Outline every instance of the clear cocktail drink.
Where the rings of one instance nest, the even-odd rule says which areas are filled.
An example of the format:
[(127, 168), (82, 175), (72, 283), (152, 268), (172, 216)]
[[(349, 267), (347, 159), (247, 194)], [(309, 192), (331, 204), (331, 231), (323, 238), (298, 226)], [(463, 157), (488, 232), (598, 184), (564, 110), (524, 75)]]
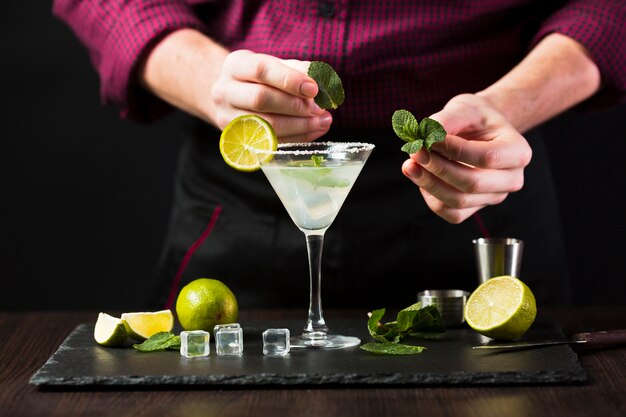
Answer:
[(362, 162), (350, 162), (342, 164), (327, 162), (322, 166), (294, 166), (268, 165), (262, 167), (263, 171), (295, 224), (301, 229), (310, 230), (319, 230), (328, 228), (338, 213), (363, 166)]

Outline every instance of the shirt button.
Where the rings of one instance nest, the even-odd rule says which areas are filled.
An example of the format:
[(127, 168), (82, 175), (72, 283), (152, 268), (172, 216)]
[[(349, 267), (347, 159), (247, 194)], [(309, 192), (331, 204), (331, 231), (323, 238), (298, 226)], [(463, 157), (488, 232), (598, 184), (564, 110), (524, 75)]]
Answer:
[(318, 7), (318, 11), (319, 15), (323, 17), (330, 18), (334, 16), (335, 12), (335, 8), (333, 3), (331, 2), (320, 2)]

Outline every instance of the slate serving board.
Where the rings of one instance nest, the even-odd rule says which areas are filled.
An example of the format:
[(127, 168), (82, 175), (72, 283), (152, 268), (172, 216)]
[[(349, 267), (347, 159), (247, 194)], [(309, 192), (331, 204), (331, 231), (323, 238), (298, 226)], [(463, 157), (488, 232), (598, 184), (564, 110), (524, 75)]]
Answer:
[[(81, 324), (73, 331), (44, 365), (32, 376), (30, 383), (43, 388), (93, 388), (112, 386), (132, 388), (142, 386), (205, 386), (209, 387), (232, 386), (299, 386), (329, 384), (357, 386), (362, 385), (440, 385), (576, 383), (586, 380), (586, 374), (573, 350), (567, 345), (503, 352), (473, 350), (472, 346), (486, 342), (477, 333), (466, 327), (449, 329), (440, 339), (411, 341), (429, 348), (420, 354), (405, 356), (377, 356), (355, 348), (322, 351), (316, 350), (293, 350), (285, 357), (263, 357), (261, 333), (265, 328), (288, 327), (293, 335), (301, 331), (303, 322), (250, 321), (242, 324), (244, 333), (244, 354), (240, 357), (217, 357), (211, 337), (211, 355), (206, 358), (187, 359), (175, 351), (141, 353), (131, 348), (108, 348), (97, 345), (93, 338), (93, 324)], [(365, 320), (336, 320), (328, 323), (337, 333), (358, 336), (364, 343), (372, 340), (367, 332)], [(524, 338), (530, 340), (564, 338), (560, 327), (554, 322), (536, 322)]]

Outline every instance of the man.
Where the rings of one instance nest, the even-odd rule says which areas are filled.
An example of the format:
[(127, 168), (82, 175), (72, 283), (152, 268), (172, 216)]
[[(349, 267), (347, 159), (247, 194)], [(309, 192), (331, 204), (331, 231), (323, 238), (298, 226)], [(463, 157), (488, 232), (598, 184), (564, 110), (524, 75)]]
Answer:
[[(56, 0), (54, 12), (70, 24), (88, 48), (101, 77), (103, 101), (121, 106), (123, 116), (145, 121), (154, 120), (175, 107), (191, 115), (177, 173), (176, 199), (157, 288), (162, 302), (184, 282), (206, 275), (228, 282), (244, 306), (301, 305), (306, 299), (307, 272), (302, 238), (261, 175), (235, 173), (222, 162), (216, 147), (220, 129), (239, 114), (257, 113), (273, 125), (281, 141), (354, 140), (374, 142), (377, 146), (327, 237), (323, 261), (325, 301), (334, 306), (403, 306), (413, 301), (418, 290), (428, 288), (475, 288), (471, 238), (487, 234), (522, 238), (526, 244), (521, 276), (544, 303), (567, 301), (567, 274), (556, 204), (540, 132), (532, 129), (554, 116), (593, 97), (595, 103), (612, 104), (623, 98), (626, 90), (624, 4), (618, 0), (564, 1), (556, 5), (535, 1), (376, 2), (240, 1), (116, 1), (106, 2)], [(403, 156), (390, 128), (391, 113), (400, 108), (439, 120), (449, 133), (444, 143), (433, 145), (433, 152)], [(346, 102), (331, 114), (313, 103), (318, 88), (305, 72), (310, 60), (328, 61), (339, 73), (346, 89)]]

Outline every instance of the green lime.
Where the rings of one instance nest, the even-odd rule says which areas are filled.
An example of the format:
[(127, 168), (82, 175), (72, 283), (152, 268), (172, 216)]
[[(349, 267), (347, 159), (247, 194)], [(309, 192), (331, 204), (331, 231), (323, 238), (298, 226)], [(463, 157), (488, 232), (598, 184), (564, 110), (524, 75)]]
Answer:
[(529, 287), (519, 279), (511, 276), (502, 276), (492, 278), (484, 282), (472, 293), (467, 301), (465, 309), (465, 318), (468, 325), (482, 335), (499, 340), (513, 340), (522, 336), (530, 327), (534, 321), (537, 313), (535, 297)]
[(224, 324), (236, 322), (238, 317), (238, 304), (235, 295), (225, 284), (218, 280), (206, 278), (200, 278), (191, 282), (182, 288), (178, 296), (176, 304), (176, 311), (179, 322), (184, 330), (199, 330), (212, 331), (215, 324)]
[(128, 335), (124, 321), (120, 319), (101, 312), (98, 316), (94, 330), (94, 338), (98, 344), (105, 346), (118, 346), (122, 345), (126, 342)]
[(120, 318), (125, 322), (129, 336), (134, 339), (141, 341), (145, 340), (157, 333), (162, 332), (169, 332), (173, 329), (174, 319), (170, 309), (153, 312), (139, 312), (123, 313)]
[[(232, 120), (224, 129), (221, 135), (219, 145), (220, 152), (225, 162), (230, 166), (240, 171), (255, 171), (260, 169), (260, 164), (257, 156), (250, 150), (251, 148), (258, 149), (262, 151), (273, 151), (277, 149), (278, 142), (277, 137), (271, 125), (264, 119), (256, 115), (243, 115)], [(272, 155), (268, 153), (264, 155), (264, 159), (271, 159)]]

